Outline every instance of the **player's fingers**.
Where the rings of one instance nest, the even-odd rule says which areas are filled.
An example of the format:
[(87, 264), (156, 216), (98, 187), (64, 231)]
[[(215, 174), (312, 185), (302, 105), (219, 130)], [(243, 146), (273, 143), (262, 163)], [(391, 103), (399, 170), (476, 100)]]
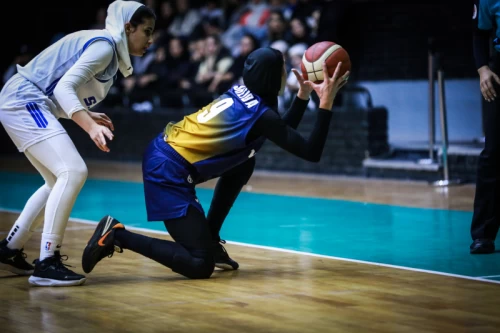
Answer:
[(348, 70), (343, 76), (339, 78), (339, 81), (342, 85), (346, 83), (348, 80), (350, 73)]
[(111, 122), (111, 120), (106, 114), (102, 113), (100, 113), (99, 116), (103, 119), (107, 121)]
[(113, 140), (114, 135), (112, 133), (108, 128), (104, 127), (103, 130), (104, 135), (110, 140)]
[(339, 77), (341, 65), (342, 65), (342, 62), (339, 62), (337, 65), (337, 66), (335, 70), (331, 79), (334, 82), (336, 82)]
[(104, 148), (103, 150), (107, 152), (109, 151), (109, 147), (108, 149), (107, 144), (104, 136), (102, 132), (99, 132), (98, 137), (99, 142), (102, 147)]
[(299, 70), (293, 69), (292, 70), (292, 71), (296, 77), (299, 83), (303, 83), (304, 82), (304, 78), (302, 76), (298, 71)]
[(329, 74), (328, 73), (328, 69), (326, 61), (326, 59), (323, 63), (323, 77), (325, 81), (330, 78)]
[(494, 89), (492, 84), (490, 80), (489, 80), (485, 82), (485, 86), (487, 95), (490, 100), (492, 100), (494, 96)]
[(104, 147), (101, 144), (97, 137), (93, 138), (93, 140), (96, 145), (100, 150), (105, 151), (106, 151)]
[(304, 84), (308, 85), (310, 87), (314, 90), (318, 90), (316, 89), (320, 86), (310, 81), (304, 81)]

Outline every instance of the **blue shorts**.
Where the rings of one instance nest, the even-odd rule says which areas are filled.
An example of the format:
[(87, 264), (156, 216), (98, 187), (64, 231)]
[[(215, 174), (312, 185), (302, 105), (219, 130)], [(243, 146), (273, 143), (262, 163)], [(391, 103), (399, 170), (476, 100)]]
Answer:
[(204, 210), (197, 199), (195, 189), (196, 169), (179, 154), (168, 144), (164, 140), (164, 135), (162, 132), (158, 137), (153, 140), (148, 146), (144, 154), (142, 167), (143, 171), (144, 190), (148, 221), (162, 221), (182, 217), (186, 215), (189, 205), (192, 205), (198, 209), (204, 214)]

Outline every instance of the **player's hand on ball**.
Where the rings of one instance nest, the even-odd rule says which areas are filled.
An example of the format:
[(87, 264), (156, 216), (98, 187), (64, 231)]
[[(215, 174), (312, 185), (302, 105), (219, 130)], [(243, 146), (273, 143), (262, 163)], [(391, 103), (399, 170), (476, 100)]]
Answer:
[(306, 84), (304, 79), (302, 75), (298, 70), (294, 69), (292, 69), (293, 74), (294, 74), (297, 79), (299, 86), (299, 90), (297, 94), (298, 97), (304, 100), (308, 100), (313, 89), (310, 85)]
[(338, 91), (347, 81), (349, 76), (349, 70), (343, 76), (339, 76), (341, 66), (342, 62), (338, 63), (332, 77), (328, 76), (328, 70), (325, 61), (323, 64), (323, 77), (325, 78), (322, 83), (316, 84), (310, 81), (306, 81), (305, 84), (309, 85), (317, 94), (320, 100), (320, 104), (319, 107), (323, 109), (332, 110), (333, 102)]
[(114, 131), (114, 128), (113, 124), (111, 120), (107, 115), (103, 113), (99, 113), (88, 111), (88, 113), (95, 122), (100, 125), (105, 126), (111, 130)]
[(94, 124), (93, 124), (88, 132), (89, 135), (94, 142), (98, 148), (105, 152), (109, 152), (110, 150), (107, 146), (106, 139), (107, 137), (110, 141), (111, 140), (113, 139), (113, 135), (111, 131), (106, 127), (96, 123)]

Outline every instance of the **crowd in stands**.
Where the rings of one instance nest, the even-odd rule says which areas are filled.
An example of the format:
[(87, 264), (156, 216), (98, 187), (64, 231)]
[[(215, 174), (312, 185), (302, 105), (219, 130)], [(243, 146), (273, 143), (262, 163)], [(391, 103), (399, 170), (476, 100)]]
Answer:
[[(104, 102), (107, 107), (127, 107), (137, 112), (150, 112), (157, 108), (181, 108), (188, 107), (199, 108), (207, 104), (234, 84), (242, 83), (243, 65), (247, 54), (260, 47), (272, 47), (281, 51), (284, 55), (287, 69), (296, 68), (300, 69), (301, 58), (306, 49), (315, 42), (323, 40), (335, 40), (337, 27), (334, 20), (342, 9), (343, 0), (328, 1), (302, 0), (208, 0), (204, 1), (188, 0), (145, 0), (144, 4), (156, 10), (157, 19), (153, 44), (143, 57), (132, 57), (134, 74), (126, 78), (120, 76)], [(280, 112), (287, 108), (298, 88), (295, 76), (290, 72), (285, 93), (279, 100)], [(88, 29), (101, 29), (105, 28), (106, 6), (99, 9), (96, 14), (95, 22), (89, 25)], [(32, 55), (22, 51), (15, 63), (27, 63)], [(3, 83), (16, 72), (12, 65), (4, 74)], [(315, 109), (315, 100), (311, 99), (309, 109)]]

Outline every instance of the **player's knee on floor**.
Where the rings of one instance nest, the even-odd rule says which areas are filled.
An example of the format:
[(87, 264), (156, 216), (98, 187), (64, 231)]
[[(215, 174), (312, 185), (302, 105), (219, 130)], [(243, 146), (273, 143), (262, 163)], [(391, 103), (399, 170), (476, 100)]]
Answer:
[(174, 256), (172, 268), (173, 271), (186, 277), (193, 279), (209, 279), (213, 272), (215, 267), (215, 263), (212, 255), (207, 254), (207, 255), (202, 257), (198, 257), (179, 255)]

